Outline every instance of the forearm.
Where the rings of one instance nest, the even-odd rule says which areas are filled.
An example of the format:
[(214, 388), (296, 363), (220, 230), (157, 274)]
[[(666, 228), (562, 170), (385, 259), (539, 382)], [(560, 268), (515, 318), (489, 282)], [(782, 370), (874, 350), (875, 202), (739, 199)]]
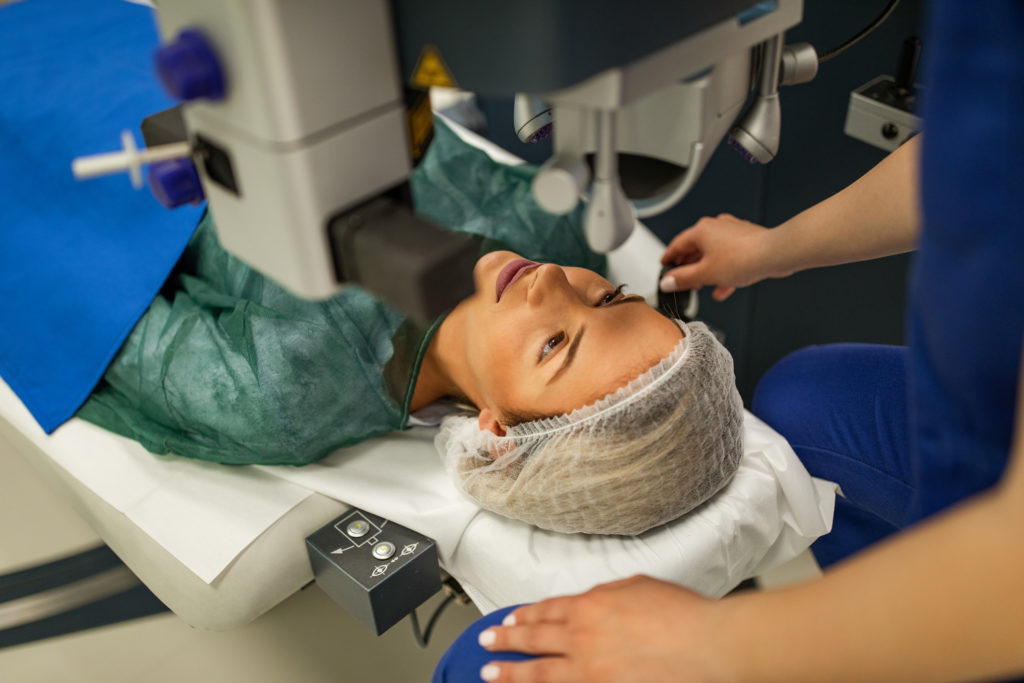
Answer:
[(766, 233), (765, 241), (774, 276), (780, 277), (805, 269), (871, 259), (912, 250), (916, 244), (920, 221), (918, 184), (919, 136), (916, 136), (888, 156), (853, 184)]
[(718, 641), (731, 650), (724, 659), (737, 665), (734, 681), (938, 681), (1006, 675), (1024, 670), (1024, 595), (1020, 588), (1024, 559), (1021, 542), (1024, 526), (1019, 503), (1002, 490), (980, 497), (841, 566), (815, 582), (797, 587), (727, 599), (722, 603), (724, 625)]

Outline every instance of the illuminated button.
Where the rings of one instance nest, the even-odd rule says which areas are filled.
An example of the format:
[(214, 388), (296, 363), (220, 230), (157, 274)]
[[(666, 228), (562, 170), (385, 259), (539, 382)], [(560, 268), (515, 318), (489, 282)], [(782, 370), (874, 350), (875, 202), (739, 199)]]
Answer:
[(369, 531), (370, 527), (366, 521), (362, 520), (356, 520), (349, 524), (346, 530), (347, 534), (352, 537), (357, 538), (364, 536)]
[(373, 547), (372, 554), (375, 558), (383, 560), (391, 557), (395, 553), (396, 547), (393, 543), (387, 542), (382, 542)]

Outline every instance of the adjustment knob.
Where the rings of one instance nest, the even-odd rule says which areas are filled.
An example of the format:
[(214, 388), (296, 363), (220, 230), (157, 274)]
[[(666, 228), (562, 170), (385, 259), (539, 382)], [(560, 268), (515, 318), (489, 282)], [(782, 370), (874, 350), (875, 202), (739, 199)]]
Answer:
[(148, 171), (148, 183), (153, 194), (159, 202), (168, 208), (175, 208), (187, 203), (197, 204), (202, 201), (205, 197), (195, 165), (189, 158), (180, 158), (178, 159), (156, 162), (150, 165)]
[(166, 91), (174, 98), (185, 101), (201, 98), (216, 100), (223, 98), (225, 94), (225, 85), (222, 70), (215, 52), (203, 34), (193, 28), (181, 31), (175, 40), (157, 49), (155, 56), (157, 73)]
[(531, 186), (532, 193), (536, 201), (545, 211), (558, 215), (568, 214), (577, 206), (580, 196), (587, 188), (590, 181), (590, 169), (580, 156), (563, 154), (550, 158), (534, 177)]

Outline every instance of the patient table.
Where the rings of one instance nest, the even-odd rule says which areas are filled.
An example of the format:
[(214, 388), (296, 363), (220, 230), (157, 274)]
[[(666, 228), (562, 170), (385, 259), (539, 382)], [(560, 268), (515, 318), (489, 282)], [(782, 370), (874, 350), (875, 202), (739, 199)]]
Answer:
[[(352, 505), (434, 538), (443, 568), (454, 577), (481, 611), (587, 589), (599, 583), (641, 573), (681, 583), (709, 596), (722, 596), (745, 579), (763, 575), (801, 555), (813, 540), (830, 530), (836, 486), (810, 477), (784, 439), (748, 412), (744, 424), (744, 454), (734, 480), (713, 499), (685, 517), (636, 537), (568, 535), (541, 530), (482, 510), (454, 489), (432, 445), (434, 428), (417, 427), (338, 451), (319, 463), (303, 467), (231, 467), (148, 453), (139, 444), (74, 418), (47, 437), (6, 384), (0, 381), (0, 434), (58, 488), (127, 566), (172, 610), (190, 625), (210, 629), (228, 629), (249, 623), (313, 579), (303, 539)], [(640, 225), (627, 245), (609, 257), (613, 281), (629, 281), (630, 289), (651, 298), (656, 294), (656, 264), (663, 245)], [(453, 124), (455, 130), (502, 162), (517, 163), (514, 157)]]

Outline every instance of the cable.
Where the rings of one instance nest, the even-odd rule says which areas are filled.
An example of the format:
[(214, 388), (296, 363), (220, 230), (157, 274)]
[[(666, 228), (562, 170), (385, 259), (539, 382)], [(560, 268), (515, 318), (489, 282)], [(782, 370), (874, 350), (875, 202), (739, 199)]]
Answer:
[(442, 613), (455, 599), (455, 595), (448, 595), (436, 609), (427, 623), (426, 629), (421, 633), (418, 615), (414, 609), (410, 614), (410, 620), (412, 627), (414, 638), (418, 646), (425, 649), (428, 645), (430, 636), (435, 625)]
[(869, 35), (889, 17), (899, 3), (899, 0), (891, 0), (879, 16), (863, 29), (848, 40), (841, 44), (821, 54), (818, 59), (819, 64), (824, 63), (844, 52), (862, 40)]

